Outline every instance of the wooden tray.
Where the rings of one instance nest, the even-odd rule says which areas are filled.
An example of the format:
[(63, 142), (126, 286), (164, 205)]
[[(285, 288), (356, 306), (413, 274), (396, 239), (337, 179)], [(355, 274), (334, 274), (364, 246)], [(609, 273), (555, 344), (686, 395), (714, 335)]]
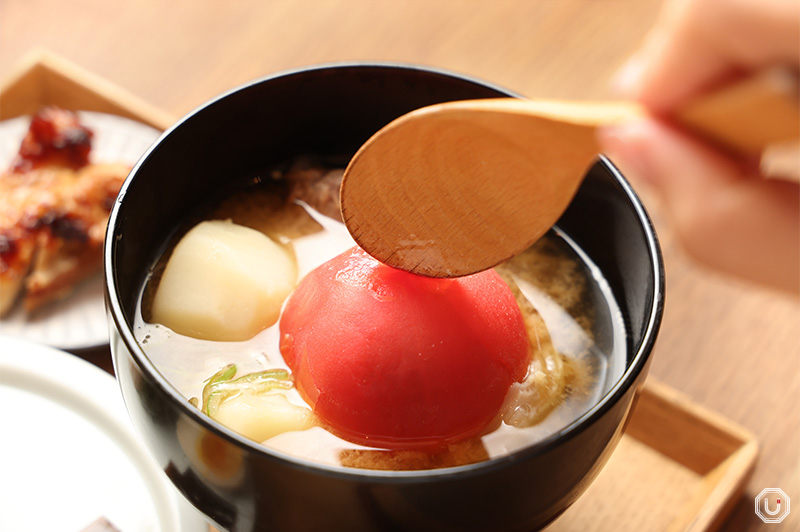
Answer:
[[(757, 442), (749, 432), (716, 414), (700, 407), (670, 388), (651, 379), (644, 387), (619, 446), (602, 472), (578, 502), (548, 528), (548, 532), (577, 531), (628, 531), (703, 532), (716, 530), (724, 521), (741, 492), (754, 466), (758, 450)], [(0, 120), (35, 112), (41, 105), (52, 104), (72, 109), (105, 112), (130, 118), (162, 130), (174, 123), (173, 117), (102, 79), (44, 50), (38, 50), (31, 54), (0, 87)]]
[(709, 532), (718, 529), (741, 494), (755, 464), (758, 446), (752, 434), (717, 414), (701, 407), (671, 388), (650, 379), (643, 388), (622, 440), (606, 466), (584, 495), (561, 517), (548, 528), (548, 532), (575, 531), (624, 531)]
[(15, 70), (0, 86), (0, 120), (33, 114), (44, 105), (56, 105), (66, 109), (92, 111), (112, 114), (135, 120), (163, 131), (175, 122), (175, 118), (107, 81), (44, 49), (37, 49), (28, 54)]

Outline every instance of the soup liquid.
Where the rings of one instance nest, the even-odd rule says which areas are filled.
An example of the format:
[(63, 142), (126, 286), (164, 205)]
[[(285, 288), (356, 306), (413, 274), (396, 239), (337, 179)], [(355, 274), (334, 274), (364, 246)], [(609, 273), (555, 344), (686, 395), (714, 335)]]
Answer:
[[(280, 434), (262, 443), (267, 447), (298, 457), (327, 464), (383, 469), (423, 469), (452, 466), (501, 456), (527, 446), (560, 430), (589, 410), (620, 379), (625, 367), (625, 332), (621, 314), (600, 271), (567, 236), (554, 229), (523, 254), (497, 269), (523, 300), (522, 313), (532, 313), (544, 332), (534, 336), (567, 360), (573, 373), (571, 381), (552, 409), (548, 408), (533, 426), (519, 427), (499, 418), (481, 438), (434, 453), (373, 450), (342, 440), (319, 425), (307, 430)], [(182, 233), (202, 219), (227, 219), (260, 230), (289, 249), (295, 256), (300, 278), (319, 265), (355, 245), (343, 224), (318, 212), (302, 202), (293, 201), (283, 181), (255, 178), (245, 189), (234, 192), (220, 204), (204, 210), (168, 244), (166, 250), (154, 265), (143, 288), (134, 323), (134, 333), (143, 350), (166, 379), (186, 398), (202, 397), (204, 381), (228, 364), (237, 364), (237, 376), (277, 368), (288, 369), (279, 350), (279, 322), (244, 342), (216, 342), (183, 336), (162, 325), (149, 322), (149, 307), (170, 251)], [(307, 406), (296, 389), (282, 391), (292, 403)]]

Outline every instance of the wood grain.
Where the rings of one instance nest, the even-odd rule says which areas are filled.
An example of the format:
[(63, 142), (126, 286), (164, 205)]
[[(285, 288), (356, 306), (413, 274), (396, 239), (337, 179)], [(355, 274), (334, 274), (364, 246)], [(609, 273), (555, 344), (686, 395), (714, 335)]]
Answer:
[(605, 468), (580, 500), (547, 530), (551, 532), (577, 530), (602, 532), (607, 530), (624, 531), (661, 530), (672, 532), (712, 532), (723, 525), (720, 516), (728, 514), (752, 471), (757, 453), (757, 443), (751, 433), (717, 414), (695, 404), (685, 396), (651, 379), (643, 390), (618, 448)]
[[(606, 99), (614, 95), (608, 80), (639, 44), (656, 18), (661, 0), (391, 0), (289, 0), (220, 2), (215, 0), (131, 0), (113, 3), (101, 0), (1, 0), (0, 5), (0, 79), (6, 79), (26, 54), (42, 45), (173, 116), (181, 116), (209, 98), (246, 81), (284, 69), (322, 62), (357, 59), (414, 62), (445, 68), (484, 78), (528, 97), (567, 99)], [(753, 497), (766, 487), (778, 487), (800, 502), (800, 343), (800, 302), (794, 298), (762, 290), (701, 269), (686, 258), (660, 203), (644, 186), (634, 183), (656, 223), (667, 265), (667, 291), (665, 316), (650, 374), (755, 433), (761, 448), (759, 461), (746, 491), (721, 529), (734, 532), (776, 530), (775, 525), (764, 525), (753, 513)], [(780, 529), (798, 529), (800, 511), (791, 513)], [(634, 181), (636, 174), (624, 168)]]

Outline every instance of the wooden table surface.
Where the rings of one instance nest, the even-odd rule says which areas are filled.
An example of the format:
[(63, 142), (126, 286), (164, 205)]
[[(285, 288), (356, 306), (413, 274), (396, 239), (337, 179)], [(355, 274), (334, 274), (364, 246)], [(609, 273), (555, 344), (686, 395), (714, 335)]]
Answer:
[[(145, 0), (112, 2), (101, 0), (1, 0), (0, 5), (0, 79), (8, 75), (19, 60), (32, 49), (42, 45), (178, 117), (213, 96), (246, 81), (287, 68), (337, 60), (386, 60), (421, 63), (475, 75), (531, 97), (600, 98), (613, 96), (608, 80), (631, 52), (635, 50), (657, 15), (661, 0), (309, 0), (281, 1)], [(781, 488), (800, 505), (800, 320), (799, 300), (720, 277), (691, 263), (681, 250), (659, 204), (646, 190), (640, 190), (661, 237), (667, 268), (667, 300), (664, 320), (650, 375), (756, 433), (762, 448), (754, 475), (724, 530), (768, 530), (753, 514), (753, 496), (766, 487)], [(789, 519), (774, 530), (789, 530), (799, 522), (800, 506)], [(107, 362), (100, 354), (95, 361), (101, 365)]]

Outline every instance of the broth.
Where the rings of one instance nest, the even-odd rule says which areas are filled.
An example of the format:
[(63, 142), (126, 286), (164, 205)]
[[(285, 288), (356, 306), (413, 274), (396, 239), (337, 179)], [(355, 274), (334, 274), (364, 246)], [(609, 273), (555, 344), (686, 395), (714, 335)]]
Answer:
[[(428, 452), (372, 449), (344, 441), (319, 425), (303, 431), (285, 432), (262, 443), (266, 446), (297, 457), (333, 465), (379, 469), (424, 469), (453, 466), (497, 457), (515, 451), (559, 431), (591, 408), (620, 379), (625, 367), (625, 333), (622, 316), (601, 273), (570, 239), (555, 228), (522, 254), (496, 269), (516, 294), (534, 341), (538, 342), (542, 365), (567, 364), (568, 382), (564, 391), (555, 393), (552, 404), (521, 401), (514, 404), (515, 394), (509, 394), (503, 420), (499, 418), (481, 438), (451, 445), (446, 449)], [(279, 350), (279, 322), (244, 342), (224, 342), (201, 340), (178, 334), (163, 325), (150, 322), (149, 308), (170, 251), (181, 235), (197, 221), (205, 219), (226, 219), (261, 231), (290, 250), (296, 259), (299, 279), (320, 264), (355, 245), (343, 224), (330, 216), (336, 216), (335, 193), (342, 173), (304, 159), (287, 171), (273, 170), (254, 178), (220, 202), (201, 209), (187, 226), (178, 230), (154, 265), (142, 289), (133, 329), (138, 342), (159, 371), (185, 398), (202, 397), (204, 382), (226, 365), (237, 364), (238, 375), (278, 368), (288, 369)], [(293, 404), (307, 406), (296, 389), (281, 390)], [(513, 423), (516, 415), (536, 423)]]

